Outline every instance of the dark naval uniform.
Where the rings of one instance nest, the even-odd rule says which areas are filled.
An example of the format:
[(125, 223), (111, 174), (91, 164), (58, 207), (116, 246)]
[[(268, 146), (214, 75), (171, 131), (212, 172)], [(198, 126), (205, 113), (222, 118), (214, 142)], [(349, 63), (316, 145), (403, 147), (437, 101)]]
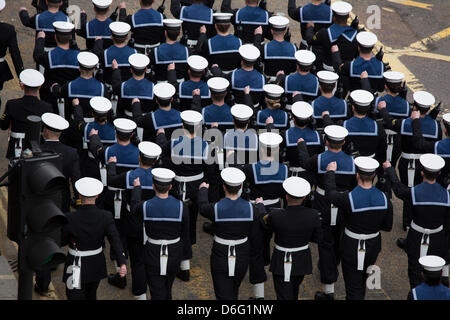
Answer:
[[(125, 256), (121, 242), (111, 214), (109, 212), (99, 209), (94, 205), (81, 205), (76, 211), (65, 213), (69, 223), (63, 227), (62, 234), (62, 246), (69, 244), (69, 253), (67, 257), (64, 269), (63, 282), (66, 282), (66, 295), (69, 300), (77, 300), (81, 299), (96, 300), (96, 291), (101, 279), (106, 278), (107, 272), (105, 257), (103, 251), (104, 238), (107, 237), (120, 265), (126, 264)], [(80, 274), (81, 289), (73, 289), (72, 284), (72, 273), (75, 255), (82, 255), (76, 258), (76, 262), (81, 264), (81, 276)]]
[(271, 79), (271, 83), (276, 81), (276, 76), (278, 71), (283, 71), (286, 75), (296, 72), (296, 62), (295, 53), (297, 49), (295, 45), (287, 41), (279, 41), (273, 40), (263, 45), (261, 57), (264, 63), (264, 74)]
[(220, 106), (213, 103), (203, 108), (202, 108), (201, 112), (203, 117), (203, 124), (209, 127), (214, 123), (218, 123), (218, 127), (224, 134), (226, 131), (226, 129), (232, 129), (234, 125), (233, 122), (233, 117), (231, 113), (231, 107), (226, 103)]
[(52, 112), (52, 105), (38, 99), (38, 97), (26, 95), (21, 98), (7, 101), (4, 112), (0, 120), (0, 129), (5, 130), (11, 128), (11, 135), (9, 139), (6, 157), (9, 159), (20, 156), (22, 151), (25, 134), (28, 128), (27, 117), (31, 115), (41, 116), (47, 112)]
[(6, 53), (8, 49), (10, 53), (14, 67), (18, 77), (24, 68), (23, 63), (17, 41), (16, 31), (14, 26), (6, 23), (0, 22), (0, 32), (1, 30), (0, 39), (0, 90), (2, 90), (4, 82), (8, 81), (13, 79), (13, 75), (8, 64), (5, 59)]
[(240, 67), (241, 63), (241, 58), (239, 54), (239, 48), (242, 44), (242, 40), (231, 34), (224, 36), (220, 35), (216, 35), (212, 38), (206, 39), (206, 34), (200, 34), (197, 45), (195, 49), (198, 54), (204, 57), (209, 61), (209, 65), (217, 64), (224, 73), (228, 73)]
[(287, 112), (279, 108), (275, 109), (271, 109), (267, 106), (266, 108), (260, 111), (258, 111), (256, 118), (256, 125), (260, 128), (264, 128), (266, 127), (266, 123), (267, 118), (272, 117), (273, 119), (273, 124), (270, 126), (276, 129), (286, 131), (289, 127), (289, 117)]
[[(361, 78), (361, 73), (365, 71), (368, 73), (368, 77), (370, 85), (370, 90), (371, 93), (380, 92), (384, 91), (384, 85), (383, 74), (385, 70), (385, 67), (382, 61), (375, 57), (373, 57), (369, 60), (366, 60), (361, 57), (358, 57), (352, 61), (348, 61), (343, 63), (334, 63), (335, 66), (339, 66), (336, 69), (338, 74), (344, 79), (350, 79), (349, 85), (344, 83), (344, 92), (357, 90), (362, 89)], [(369, 89), (369, 88), (362, 88), (365, 89)]]
[(325, 196), (325, 184), (324, 177), (326, 172), (326, 168), (329, 163), (335, 161), (337, 162), (336, 179), (337, 187), (339, 192), (348, 191), (352, 190), (356, 184), (354, 159), (342, 151), (336, 152), (326, 151), (317, 155), (309, 156), (305, 142), (298, 143), (298, 154), (300, 166), (307, 170), (317, 174), (318, 183), (314, 195), (314, 200), (313, 207), (319, 211), (321, 215), (321, 219), (324, 236), (323, 240), (319, 245), (319, 266), (321, 283), (326, 284), (331, 284), (337, 281), (338, 275), (337, 265), (340, 261), (339, 247), (343, 229), (343, 215), (342, 210), (338, 210), (335, 204), (329, 201)]
[(135, 13), (127, 16), (125, 8), (121, 8), (119, 15), (119, 21), (128, 23), (131, 27), (132, 37), (134, 40), (134, 47), (139, 53), (148, 54), (152, 48), (154, 48), (165, 41), (163, 22), (164, 16), (159, 12), (151, 8), (149, 9), (142, 9), (142, 8)]
[(425, 283), (421, 283), (420, 285), (411, 290), (408, 294), (408, 300), (450, 300), (450, 289), (442, 284), (435, 286), (431, 286)]
[(143, 216), (145, 232), (144, 237), (145, 242), (143, 259), (144, 259), (147, 281), (149, 287), (152, 300), (172, 300), (172, 285), (180, 266), (180, 263), (185, 256), (192, 255), (189, 234), (190, 216), (187, 206), (181, 201), (170, 195), (164, 199), (155, 196), (151, 199), (144, 202), (138, 203), (141, 199), (141, 188), (137, 187), (133, 189), (132, 198), (132, 208), (134, 216)]
[(431, 184), (427, 182), (423, 182), (411, 188), (407, 187), (399, 181), (394, 168), (390, 167), (386, 171), (393, 184), (392, 188), (396, 196), (403, 200), (405, 205), (409, 207), (410, 214), (406, 217), (406, 223), (410, 227), (407, 236), (405, 249), (408, 255), (408, 274), (411, 288), (417, 287), (423, 280), (421, 274), (421, 266), (418, 261), (419, 258), (426, 255), (436, 255), (442, 257), (448, 264), (449, 260), (448, 236), (450, 225), (450, 193), (438, 183)]
[(305, 102), (310, 102), (318, 97), (319, 93), (319, 83), (318, 79), (315, 75), (310, 72), (304, 75), (303, 75), (298, 72), (285, 76), (286, 75), (280, 75), (277, 80), (278, 80), (280, 86), (284, 87), (286, 93), (288, 97), (288, 104), (292, 104), (293, 102), (292, 94), (296, 91), (301, 93)]
[(177, 76), (176, 77), (179, 82), (183, 81), (187, 74), (188, 65), (187, 64), (187, 58), (190, 56), (188, 48), (179, 42), (176, 42), (172, 44), (164, 43), (152, 50), (150, 54), (150, 60), (152, 70), (154, 70), (157, 82), (166, 82), (168, 78), (168, 73), (167, 68), (169, 64), (174, 63)]
[(313, 117), (316, 121), (316, 127), (323, 131), (324, 125), (322, 115), (323, 111), (329, 111), (329, 118), (334, 122), (338, 122), (343, 121), (350, 118), (350, 114), (351, 110), (348, 106), (347, 102), (343, 99), (334, 96), (330, 98), (320, 96), (311, 102), (311, 106), (313, 107)]
[[(226, 158), (225, 163), (230, 166), (242, 165), (256, 162), (258, 158), (258, 152), (259, 148), (258, 137), (257, 132), (251, 128), (244, 131), (239, 129), (235, 129), (227, 131), (224, 135), (223, 143), (224, 154)], [(231, 156), (227, 154), (232, 151), (234, 152)]]
[(229, 74), (224, 77), (232, 81), (230, 81), (233, 94), (235, 97), (235, 103), (246, 103), (244, 96), (244, 89), (246, 86), (250, 86), (250, 94), (252, 98), (254, 108), (258, 108), (264, 97), (263, 88), (266, 83), (265, 77), (258, 71), (254, 69), (249, 71), (242, 69), (238, 69)]
[[(182, 82), (177, 85), (177, 83), (172, 83), (177, 89), (178, 96), (180, 101), (180, 108), (179, 106), (180, 111), (189, 110), (191, 109), (191, 105), (193, 100), (193, 93), (192, 95), (193, 90), (198, 89), (200, 90), (201, 107), (204, 107), (211, 103), (210, 97), (211, 99), (211, 94), (208, 86), (206, 82), (202, 80), (199, 81), (187, 80)], [(175, 80), (174, 78), (170, 80)]]
[(391, 231), (393, 222), (393, 209), (392, 204), (384, 193), (375, 187), (368, 189), (358, 186), (350, 192), (337, 192), (336, 187), (335, 176), (333, 172), (327, 172), (325, 176), (325, 190), (327, 199), (341, 209), (344, 214), (344, 218), (345, 230), (341, 245), (341, 254), (343, 275), (345, 283), (346, 295), (346, 300), (363, 300), (365, 296), (367, 273), (367, 267), (374, 265), (381, 250), (381, 239), (380, 230), (387, 231)]
[(100, 36), (103, 40), (103, 49), (106, 49), (112, 45), (111, 35), (111, 31), (109, 28), (110, 24), (115, 21), (115, 13), (112, 14), (111, 17), (107, 18), (103, 21), (101, 21), (96, 18), (88, 22), (87, 21), (87, 13), (80, 13), (80, 29), (77, 29), (77, 35), (85, 39), (86, 39), (86, 46), (87, 50), (92, 52), (94, 48), (96, 38)]
[[(144, 260), (144, 249), (143, 224), (144, 222), (142, 214), (138, 214), (131, 210), (132, 200), (132, 194), (134, 189), (133, 182), (136, 178), (140, 178), (140, 194), (144, 201), (150, 199), (154, 196), (153, 185), (153, 177), (150, 169), (139, 168), (117, 174), (116, 165), (113, 161), (107, 165), (108, 179), (108, 185), (120, 189), (126, 189), (123, 200), (126, 204), (128, 212), (124, 217), (124, 226), (127, 240), (126, 242), (130, 260), (132, 280), (132, 295), (139, 296), (146, 293), (147, 289), (147, 281)], [(142, 198), (140, 196), (138, 200)]]
[(308, 242), (312, 242), (319, 243), (323, 237), (319, 214), (315, 209), (307, 208), (302, 205), (298, 206), (288, 206), (284, 209), (278, 209), (270, 208), (266, 222), (267, 228), (274, 232), (274, 249), (269, 270), (272, 271), (277, 300), (298, 300), (299, 285), (302, 283), (305, 275), (312, 274), (312, 260)]
[(246, 273), (251, 261), (261, 259), (262, 251), (260, 244), (262, 240), (262, 236), (259, 226), (262, 216), (265, 212), (264, 205), (262, 204), (253, 205), (249, 202), (241, 198), (234, 200), (225, 198), (214, 204), (208, 202), (208, 189), (201, 188), (198, 195), (199, 203), (199, 211), (203, 216), (212, 221), (212, 228), (214, 235), (214, 241), (211, 253), (211, 270), (214, 286), (215, 295), (217, 300), (237, 300), (239, 292), (240, 285)]

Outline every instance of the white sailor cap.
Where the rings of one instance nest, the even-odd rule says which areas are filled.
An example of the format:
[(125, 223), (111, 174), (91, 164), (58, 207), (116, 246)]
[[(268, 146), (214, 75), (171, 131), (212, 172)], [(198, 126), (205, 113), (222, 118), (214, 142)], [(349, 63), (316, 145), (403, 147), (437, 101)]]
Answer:
[(207, 83), (208, 86), (212, 92), (215, 92), (219, 93), (227, 91), (228, 86), (229, 88), (230, 83), (226, 78), (218, 77), (213, 77), (208, 80)]
[(441, 156), (434, 154), (428, 153), (420, 156), (419, 160), (425, 171), (426, 171), (434, 173), (439, 172), (445, 165), (445, 161)]
[(283, 16), (280, 16), (276, 15), (278, 16), (273, 16), (269, 18), (269, 23), (273, 29), (285, 29), (289, 23), (289, 19)]
[(113, 123), (117, 131), (124, 133), (129, 133), (133, 132), (136, 128), (137, 126), (135, 122), (129, 119), (123, 118), (118, 118), (114, 120)]
[(213, 16), (215, 23), (228, 23), (230, 22), (233, 15), (232, 13), (214, 13)]
[(403, 73), (394, 71), (387, 71), (383, 73), (383, 76), (386, 82), (393, 83), (398, 83), (402, 82), (405, 77), (405, 76)]
[(53, 26), (56, 32), (63, 33), (69, 33), (73, 31), (75, 27), (72, 23), (64, 21), (55, 21), (54, 23), (53, 21)]
[(75, 182), (75, 187), (79, 194), (86, 197), (93, 197), (98, 195), (102, 192), (104, 187), (102, 182), (97, 179), (89, 177), (85, 177), (80, 179)]
[(112, 108), (112, 104), (110, 100), (104, 97), (98, 96), (99, 97), (94, 97), (90, 99), (90, 105), (94, 112), (98, 114), (105, 114), (111, 110)]
[(367, 173), (373, 173), (379, 166), (379, 162), (373, 158), (369, 157), (360, 156), (360, 157), (355, 158), (354, 162), (359, 171), (361, 171)]
[(313, 110), (312, 106), (308, 103), (303, 101), (297, 101), (299, 102), (295, 102), (291, 107), (291, 110), (293, 114), (296, 118), (303, 119), (309, 119), (313, 114)]
[(359, 45), (363, 47), (369, 48), (374, 47), (378, 40), (377, 37), (374, 33), (370, 32), (363, 31), (358, 33), (356, 38)]
[(231, 109), (231, 113), (233, 117), (237, 120), (242, 121), (246, 121), (252, 117), (253, 115), (253, 109), (248, 106), (244, 104), (235, 104)]
[(339, 78), (339, 75), (333, 72), (329, 71), (319, 71), (317, 74), (317, 75), (319, 82), (324, 83), (331, 84), (336, 83)]
[(109, 28), (111, 31), (113, 35), (120, 36), (125, 36), (130, 32), (131, 28), (131, 27), (128, 23), (122, 22), (113, 22), (109, 24)]
[(157, 158), (161, 155), (162, 151), (161, 147), (155, 143), (147, 141), (144, 141), (139, 143), (138, 148), (140, 152), (144, 157), (149, 158)]
[(258, 48), (251, 44), (245, 44), (241, 46), (240, 45), (239, 52), (240, 56), (245, 60), (251, 62), (253, 62), (257, 60), (260, 56), (260, 52)]
[(201, 72), (205, 69), (207, 68), (208, 64), (208, 60), (207, 60), (203, 57), (199, 55), (193, 55), (188, 57), (187, 62), (189, 66), (190, 69), (196, 72)]
[(303, 65), (308, 66), (313, 64), (316, 59), (316, 55), (311, 51), (307, 50), (299, 50), (295, 53), (295, 57), (297, 61), (300, 65)]
[[(450, 125), (450, 113), (447, 113), (443, 115), (443, 120), (446, 125)], [(450, 132), (449, 133), (450, 135)]]
[(77, 58), (79, 65), (88, 69), (92, 69), (92, 68), (96, 67), (99, 62), (99, 58), (94, 54), (90, 52), (84, 51), (86, 52), (80, 52), (77, 56)]
[(431, 105), (435, 104), (435, 98), (431, 93), (424, 91), (418, 91), (413, 94), (413, 98), (417, 106), (424, 108), (429, 108), (432, 106)]
[(351, 92), (350, 96), (355, 104), (362, 107), (369, 106), (372, 102), (374, 99), (374, 98), (373, 94), (368, 91), (364, 90), (355, 90)]
[(243, 171), (237, 168), (231, 167), (226, 167), (228, 168), (224, 168), (221, 172), (221, 177), (226, 185), (233, 187), (234, 186), (239, 186), (245, 181), (246, 177)]
[(261, 134), (260, 133), (259, 138), (260, 144), (265, 147), (271, 148), (275, 148), (279, 146), (283, 140), (283, 139), (279, 134), (272, 132), (265, 132)]
[(20, 73), (19, 78), (20, 80), (25, 86), (30, 87), (38, 87), (42, 85), (45, 81), (45, 79), (43, 75), (38, 71), (33, 69), (25, 69)]
[(168, 83), (159, 83), (154, 86), (153, 91), (154, 95), (160, 99), (163, 100), (169, 100), (175, 95), (176, 91), (175, 87), (172, 84)]
[(286, 193), (293, 197), (300, 198), (307, 196), (311, 191), (311, 185), (306, 179), (298, 177), (290, 177), (285, 180), (284, 181), (282, 185), (284, 190), (286, 191)]
[(278, 99), (283, 95), (284, 91), (284, 90), (281, 86), (274, 84), (267, 84), (263, 86), (263, 89), (266, 95), (267, 96), (271, 98)]
[(112, 0), (92, 0), (92, 2), (95, 6), (96, 7), (101, 9), (105, 9), (109, 7), (112, 3)]
[(176, 175), (172, 170), (165, 168), (155, 168), (151, 171), (153, 178), (153, 180), (164, 184), (170, 184), (175, 177)]
[(139, 70), (145, 69), (150, 63), (150, 59), (146, 55), (138, 53), (136, 53), (129, 56), (128, 60), (131, 66), (136, 69)]
[(333, 12), (337, 15), (344, 16), (349, 15), (349, 14), (352, 10), (352, 6), (350, 3), (343, 1), (339, 1), (331, 4), (331, 8)]
[(426, 255), (428, 256), (423, 256), (419, 258), (419, 262), (421, 265), (425, 270), (434, 272), (442, 270), (446, 263), (446, 261), (441, 257), (433, 255)]
[(170, 28), (180, 28), (182, 24), (183, 21), (178, 19), (163, 19), (163, 23), (165, 27)]
[(4, 9), (6, 5), (5, 0), (0, 0), (0, 11)]
[(330, 125), (324, 128), (324, 132), (326, 135), (327, 139), (331, 140), (335, 142), (340, 142), (344, 140), (348, 135), (348, 130), (345, 128), (341, 126), (335, 125)]
[(66, 120), (62, 117), (56, 114), (47, 112), (42, 115), (41, 118), (44, 125), (51, 129), (50, 130), (58, 132), (62, 131), (68, 128), (69, 124), (67, 120)]
[(196, 111), (191, 110), (182, 111), (180, 115), (183, 122), (184, 123), (188, 125), (194, 125), (194, 126), (201, 123), (203, 121), (203, 117), (202, 114)]

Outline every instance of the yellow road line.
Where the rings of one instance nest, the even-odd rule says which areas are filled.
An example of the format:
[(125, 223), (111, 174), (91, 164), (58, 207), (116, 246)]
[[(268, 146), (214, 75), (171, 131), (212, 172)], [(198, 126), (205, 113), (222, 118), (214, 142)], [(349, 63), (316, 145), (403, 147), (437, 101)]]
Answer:
[(429, 4), (416, 1), (408, 0), (386, 0), (390, 2), (408, 6), (418, 7), (419, 8), (428, 10), (432, 10), (433, 4)]
[(447, 28), (435, 34), (420, 40), (411, 44), (409, 47), (415, 49), (424, 50), (428, 50), (427, 46), (434, 42), (435, 42), (450, 36), (450, 27)]
[(396, 11), (392, 9), (391, 8), (383, 7), (382, 7), (383, 10), (393, 13)]
[(0, 280), (16, 280), (16, 277), (13, 275), (0, 275)]
[(432, 59), (450, 62), (450, 56), (425, 52), (410, 51), (406, 51), (402, 54), (404, 55), (413, 56), (424, 58)]

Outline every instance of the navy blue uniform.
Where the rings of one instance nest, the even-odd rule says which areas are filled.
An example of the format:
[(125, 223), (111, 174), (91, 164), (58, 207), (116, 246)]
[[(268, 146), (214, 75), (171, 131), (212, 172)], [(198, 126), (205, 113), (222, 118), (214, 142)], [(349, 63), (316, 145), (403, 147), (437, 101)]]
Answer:
[(102, 39), (95, 41), (94, 52), (99, 58), (104, 71), (103, 82), (109, 85), (112, 85), (112, 63), (115, 59), (121, 72), (121, 77), (122, 81), (128, 80), (131, 76), (130, 65), (128, 60), (131, 55), (137, 53), (136, 49), (126, 46), (120, 48), (114, 45), (112, 45), (105, 50), (103, 50), (103, 40)]
[(335, 122), (344, 121), (350, 117), (350, 107), (349, 109), (347, 103), (344, 99), (340, 99), (334, 96), (330, 98), (320, 96), (311, 102), (313, 109), (313, 117), (316, 121), (316, 127), (323, 130), (324, 124), (322, 118), (322, 113), (328, 110), (330, 119)]
[(277, 71), (284, 71), (285, 74), (290, 74), (296, 71), (296, 62), (295, 53), (297, 49), (295, 45), (287, 41), (281, 41), (272, 40), (264, 45), (262, 55), (263, 60), (264, 64), (264, 74), (269, 77), (276, 77)]
[[(366, 60), (361, 57), (357, 57), (356, 59), (350, 62), (346, 62), (342, 64), (336, 69), (338, 74), (345, 80), (349, 76), (350, 82), (347, 87), (344, 83), (344, 88), (348, 88), (351, 92), (352, 91), (360, 89), (364, 89), (369, 91), (373, 93), (378, 92), (384, 91), (384, 83), (383, 74), (385, 70), (385, 67), (382, 61), (374, 57), (369, 60)], [(370, 88), (366, 87), (362, 87), (362, 83), (360, 77), (362, 72), (365, 71), (368, 73), (368, 77), (370, 85)]]
[(105, 49), (112, 45), (111, 32), (109, 26), (115, 20), (108, 18), (103, 21), (101, 21), (96, 18), (88, 22), (86, 13), (81, 13), (80, 18), (80, 29), (77, 30), (77, 34), (85, 39), (86, 39), (86, 44), (87, 50), (92, 51), (94, 47), (95, 43), (95, 38), (100, 36), (103, 40), (103, 49)]
[(435, 286), (431, 286), (425, 283), (422, 283), (410, 291), (408, 295), (408, 300), (450, 300), (450, 289), (442, 284)]
[[(258, 135), (254, 129), (247, 129), (246, 131), (235, 129), (226, 132), (224, 136), (224, 143), (223, 147), (227, 165), (232, 166), (247, 164), (253, 163), (257, 161), (258, 157), (259, 144), (258, 139)], [(232, 151), (234, 152), (229, 155), (227, 154)]]
[(164, 43), (158, 47), (151, 51), (150, 57), (152, 69), (155, 71), (156, 81), (158, 82), (163, 81), (167, 81), (168, 77), (168, 73), (167, 68), (168, 64), (175, 63), (176, 77), (178, 81), (183, 81), (187, 74), (187, 59), (189, 56), (189, 51), (187, 47), (178, 42), (172, 44)]
[(239, 49), (242, 44), (242, 40), (231, 34), (225, 36), (219, 35), (215, 35), (214, 37), (207, 39), (205, 34), (200, 34), (195, 50), (198, 54), (204, 56), (209, 61), (209, 65), (217, 64), (222, 71), (227, 72), (232, 71), (240, 67), (241, 59), (239, 53)]
[(292, 95), (296, 90), (302, 94), (304, 101), (310, 102), (318, 97), (319, 93), (319, 82), (317, 77), (311, 73), (303, 75), (298, 72), (285, 76), (282, 75), (278, 77), (280, 86), (284, 87), (286, 93), (288, 98), (288, 104), (293, 104)]

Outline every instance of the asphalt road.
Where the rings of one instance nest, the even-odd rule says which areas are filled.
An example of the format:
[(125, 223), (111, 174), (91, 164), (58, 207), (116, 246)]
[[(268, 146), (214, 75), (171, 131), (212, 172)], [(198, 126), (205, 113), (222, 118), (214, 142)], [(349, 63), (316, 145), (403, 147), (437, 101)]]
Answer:
[[(412, 100), (410, 92), (426, 89), (435, 95), (437, 101), (443, 101), (443, 108), (449, 111), (450, 94), (449, 90), (450, 44), (450, 2), (446, 0), (425, 0), (421, 2), (401, 0), (381, 0), (377, 1), (361, 0), (352, 1), (353, 13), (359, 15), (360, 23), (369, 26), (367, 8), (375, 3), (379, 7), (381, 29), (371, 29), (376, 33), (385, 52), (385, 61), (389, 61), (393, 70), (402, 71), (407, 75), (408, 85), (410, 89), (409, 100)], [(407, 257), (395, 244), (395, 240), (404, 234), (401, 228), (401, 203), (394, 198), (395, 213), (393, 230), (388, 233), (382, 231), (382, 251), (376, 264), (381, 268), (381, 290), (369, 290), (366, 299), (405, 299), (409, 289), (407, 277)], [(173, 299), (215, 299), (210, 272), (209, 261), (212, 238), (201, 231), (201, 226), (205, 219), (198, 218), (198, 244), (193, 247), (194, 258), (191, 262), (191, 281), (186, 284), (176, 279), (173, 289)], [(34, 31), (22, 26), (18, 17), (18, 9), (22, 6), (28, 7), (31, 16), (35, 10), (30, 6), (31, 0), (7, 1), (7, 8), (0, 13), (0, 19), (16, 26), (19, 45), (26, 68), (33, 68), (32, 51), (34, 47)], [(16, 247), (6, 237), (5, 225), (7, 202), (7, 190), (3, 186), (0, 190), (0, 249), (5, 257), (14, 264), (17, 254)], [(110, 286), (106, 280), (102, 281), (98, 291), (98, 298), (118, 300), (134, 299), (131, 290), (131, 278), (128, 274), (128, 288), (121, 290)], [(305, 277), (300, 292), (300, 299), (313, 299), (315, 291), (321, 287), (316, 263), (314, 263), (312, 275)], [(65, 299), (65, 290), (62, 281), (62, 265), (52, 274), (54, 291), (48, 299)], [(7, 83), (1, 93), (2, 111), (6, 100), (22, 96), (17, 79)], [(268, 1), (268, 11), (287, 13), (287, 0)], [(247, 277), (245, 278), (240, 289), (240, 299), (246, 299), (253, 294)], [(88, 13), (89, 18), (93, 17), (90, 0), (73, 0), (69, 3), (78, 5)], [(299, 45), (300, 39), (299, 26), (297, 22), (292, 21), (290, 26), (292, 35), (292, 41)], [(269, 279), (266, 283), (266, 299), (276, 299), (271, 276), (267, 269)], [(336, 287), (336, 299), (345, 299), (345, 290), (341, 274)], [(0, 154), (5, 155), (8, 132), (2, 131), (0, 135)], [(128, 11), (133, 13), (138, 7), (138, 0), (127, 1)], [(7, 170), (7, 161), (3, 159), (0, 162), (0, 174)], [(312, 244), (313, 261), (317, 261), (317, 249)], [(244, 0), (233, 1), (233, 7), (243, 6)], [(166, 3), (166, 14), (170, 17), (169, 0)], [(217, 0), (214, 8), (219, 9), (221, 1)], [(79, 40), (79, 47), (84, 48), (84, 40)], [(306, 0), (298, 1), (297, 5), (307, 4)], [(162, 0), (156, 0), (155, 8), (160, 4)], [(35, 295), (33, 299), (44, 299)], [(119, 1), (115, 0), (113, 4), (118, 5)], [(111, 273), (113, 268), (108, 264)]]

